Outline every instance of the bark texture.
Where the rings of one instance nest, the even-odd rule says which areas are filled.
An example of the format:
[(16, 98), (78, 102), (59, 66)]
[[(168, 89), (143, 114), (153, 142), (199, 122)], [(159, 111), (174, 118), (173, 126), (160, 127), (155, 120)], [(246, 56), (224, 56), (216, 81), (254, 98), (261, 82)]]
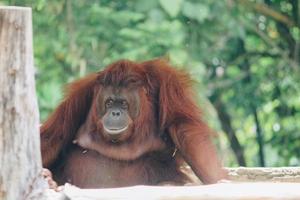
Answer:
[(229, 172), (229, 178), (231, 181), (238, 182), (295, 182), (300, 183), (300, 168), (298, 167), (284, 167), (272, 168), (258, 167), (248, 168), (244, 167), (240, 167), (238, 168), (228, 168)]
[(35, 90), (34, 72), (32, 42), (32, 27), (31, 8), (9, 7), (0, 7), (0, 199), (4, 200), (23, 199), (27, 198), (40, 176), (39, 175), (41, 168), (41, 161), (39, 137), (39, 119), (37, 102)]

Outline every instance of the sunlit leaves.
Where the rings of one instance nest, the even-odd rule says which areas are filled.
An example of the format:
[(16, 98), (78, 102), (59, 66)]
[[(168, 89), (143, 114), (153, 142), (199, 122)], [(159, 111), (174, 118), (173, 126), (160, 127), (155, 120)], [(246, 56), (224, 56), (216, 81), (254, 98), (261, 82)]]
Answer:
[(171, 17), (175, 17), (179, 14), (183, 1), (184, 0), (159, 0), (160, 3), (162, 7)]
[(183, 5), (183, 10), (182, 8), (183, 15), (191, 19), (193, 19), (199, 21), (200, 23), (202, 22), (210, 16), (209, 7), (206, 5), (199, 3), (192, 3), (188, 1), (185, 1)]

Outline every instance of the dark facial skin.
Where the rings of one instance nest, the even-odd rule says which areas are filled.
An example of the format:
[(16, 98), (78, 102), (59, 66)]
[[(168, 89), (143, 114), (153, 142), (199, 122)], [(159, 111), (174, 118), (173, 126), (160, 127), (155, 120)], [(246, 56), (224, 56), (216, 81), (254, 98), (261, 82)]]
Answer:
[(101, 96), (98, 96), (98, 111), (102, 122), (103, 130), (105, 137), (113, 142), (118, 142), (123, 141), (129, 137), (132, 127), (133, 120), (138, 117), (139, 111), (139, 107), (140, 101), (138, 93), (138, 89), (134, 88), (128, 89), (129, 88), (115, 87), (110, 86), (102, 89)]

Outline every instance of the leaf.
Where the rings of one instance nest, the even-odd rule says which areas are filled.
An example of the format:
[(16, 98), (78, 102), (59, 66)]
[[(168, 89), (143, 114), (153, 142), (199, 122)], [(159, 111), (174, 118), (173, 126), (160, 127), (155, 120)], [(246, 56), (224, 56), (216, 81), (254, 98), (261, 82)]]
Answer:
[(183, 0), (159, 0), (160, 4), (165, 11), (172, 17), (175, 17), (179, 14), (180, 10)]
[(183, 10), (182, 11), (185, 16), (191, 19), (194, 19), (200, 22), (202, 22), (209, 17), (209, 10), (208, 6), (206, 6), (202, 4), (196, 3), (184, 2), (183, 6)]
[(137, 0), (134, 6), (137, 11), (142, 12), (148, 12), (150, 10), (157, 8), (158, 2), (157, 0)]

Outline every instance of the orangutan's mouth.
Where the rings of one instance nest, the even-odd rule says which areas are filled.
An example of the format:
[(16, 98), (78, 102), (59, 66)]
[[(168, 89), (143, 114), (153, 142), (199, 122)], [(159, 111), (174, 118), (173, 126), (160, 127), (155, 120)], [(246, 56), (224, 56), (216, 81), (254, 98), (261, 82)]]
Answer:
[(113, 134), (112, 135), (118, 134), (124, 131), (129, 127), (127, 125), (126, 127), (118, 129), (109, 129), (105, 127), (104, 126), (104, 130), (109, 134)]

